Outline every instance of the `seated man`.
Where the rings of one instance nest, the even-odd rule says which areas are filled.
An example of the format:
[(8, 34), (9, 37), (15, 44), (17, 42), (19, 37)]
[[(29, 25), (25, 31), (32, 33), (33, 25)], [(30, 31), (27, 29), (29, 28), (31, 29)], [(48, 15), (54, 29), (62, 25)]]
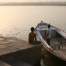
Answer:
[(31, 33), (30, 31), (29, 36), (28, 40), (29, 38), (29, 43), (32, 44), (40, 44), (42, 42), (38, 41), (37, 42), (36, 34), (34, 32), (34, 27), (31, 27)]

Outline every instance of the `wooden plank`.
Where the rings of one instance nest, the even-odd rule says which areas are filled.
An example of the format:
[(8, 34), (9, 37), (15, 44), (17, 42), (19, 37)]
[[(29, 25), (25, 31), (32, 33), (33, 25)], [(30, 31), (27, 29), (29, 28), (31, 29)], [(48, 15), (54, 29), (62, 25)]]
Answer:
[(61, 50), (58, 51), (60, 54), (61, 55), (66, 59), (66, 53)]

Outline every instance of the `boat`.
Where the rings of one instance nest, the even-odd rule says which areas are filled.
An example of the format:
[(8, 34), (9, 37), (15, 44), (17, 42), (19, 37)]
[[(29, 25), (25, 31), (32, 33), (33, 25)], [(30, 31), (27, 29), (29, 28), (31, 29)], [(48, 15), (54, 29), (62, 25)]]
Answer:
[[(47, 39), (45, 36), (45, 31), (48, 30), (48, 26), (47, 28), (48, 24), (48, 23), (42, 21), (36, 26), (35, 31), (36, 29), (36, 33), (41, 42), (41, 43), (49, 55), (60, 64), (65, 65), (66, 65), (66, 32), (65, 32), (62, 30), (52, 25), (50, 25), (51, 33), (50, 45), (48, 44), (46, 39)], [(62, 45), (58, 43), (58, 41), (61, 37), (62, 39)], [(63, 44), (63, 48), (62, 46)]]

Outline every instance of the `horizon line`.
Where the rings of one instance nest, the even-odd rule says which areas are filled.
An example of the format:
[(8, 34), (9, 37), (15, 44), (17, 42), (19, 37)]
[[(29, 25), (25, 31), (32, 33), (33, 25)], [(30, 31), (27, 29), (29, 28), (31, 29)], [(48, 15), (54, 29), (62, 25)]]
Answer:
[(66, 2), (2, 2), (1, 1), (0, 6), (7, 5), (57, 5), (66, 6)]

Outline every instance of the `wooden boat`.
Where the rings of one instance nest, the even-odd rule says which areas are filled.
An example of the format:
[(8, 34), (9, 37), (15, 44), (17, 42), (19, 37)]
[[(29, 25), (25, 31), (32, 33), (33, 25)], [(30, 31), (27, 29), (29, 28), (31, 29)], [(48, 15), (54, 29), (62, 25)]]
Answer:
[[(41, 41), (43, 46), (49, 55), (60, 64), (65, 65), (66, 65), (66, 33), (62, 30), (54, 26), (50, 25), (51, 32), (51, 36), (50, 45), (48, 44), (46, 40), (47, 38), (45, 36), (45, 31), (49, 29), (47, 28), (48, 24), (44, 22), (41, 21), (36, 27), (36, 33), (38, 37)], [(58, 43), (58, 41), (61, 37), (62, 39), (62, 45)], [(63, 47), (62, 48), (62, 46), (63, 46)]]

